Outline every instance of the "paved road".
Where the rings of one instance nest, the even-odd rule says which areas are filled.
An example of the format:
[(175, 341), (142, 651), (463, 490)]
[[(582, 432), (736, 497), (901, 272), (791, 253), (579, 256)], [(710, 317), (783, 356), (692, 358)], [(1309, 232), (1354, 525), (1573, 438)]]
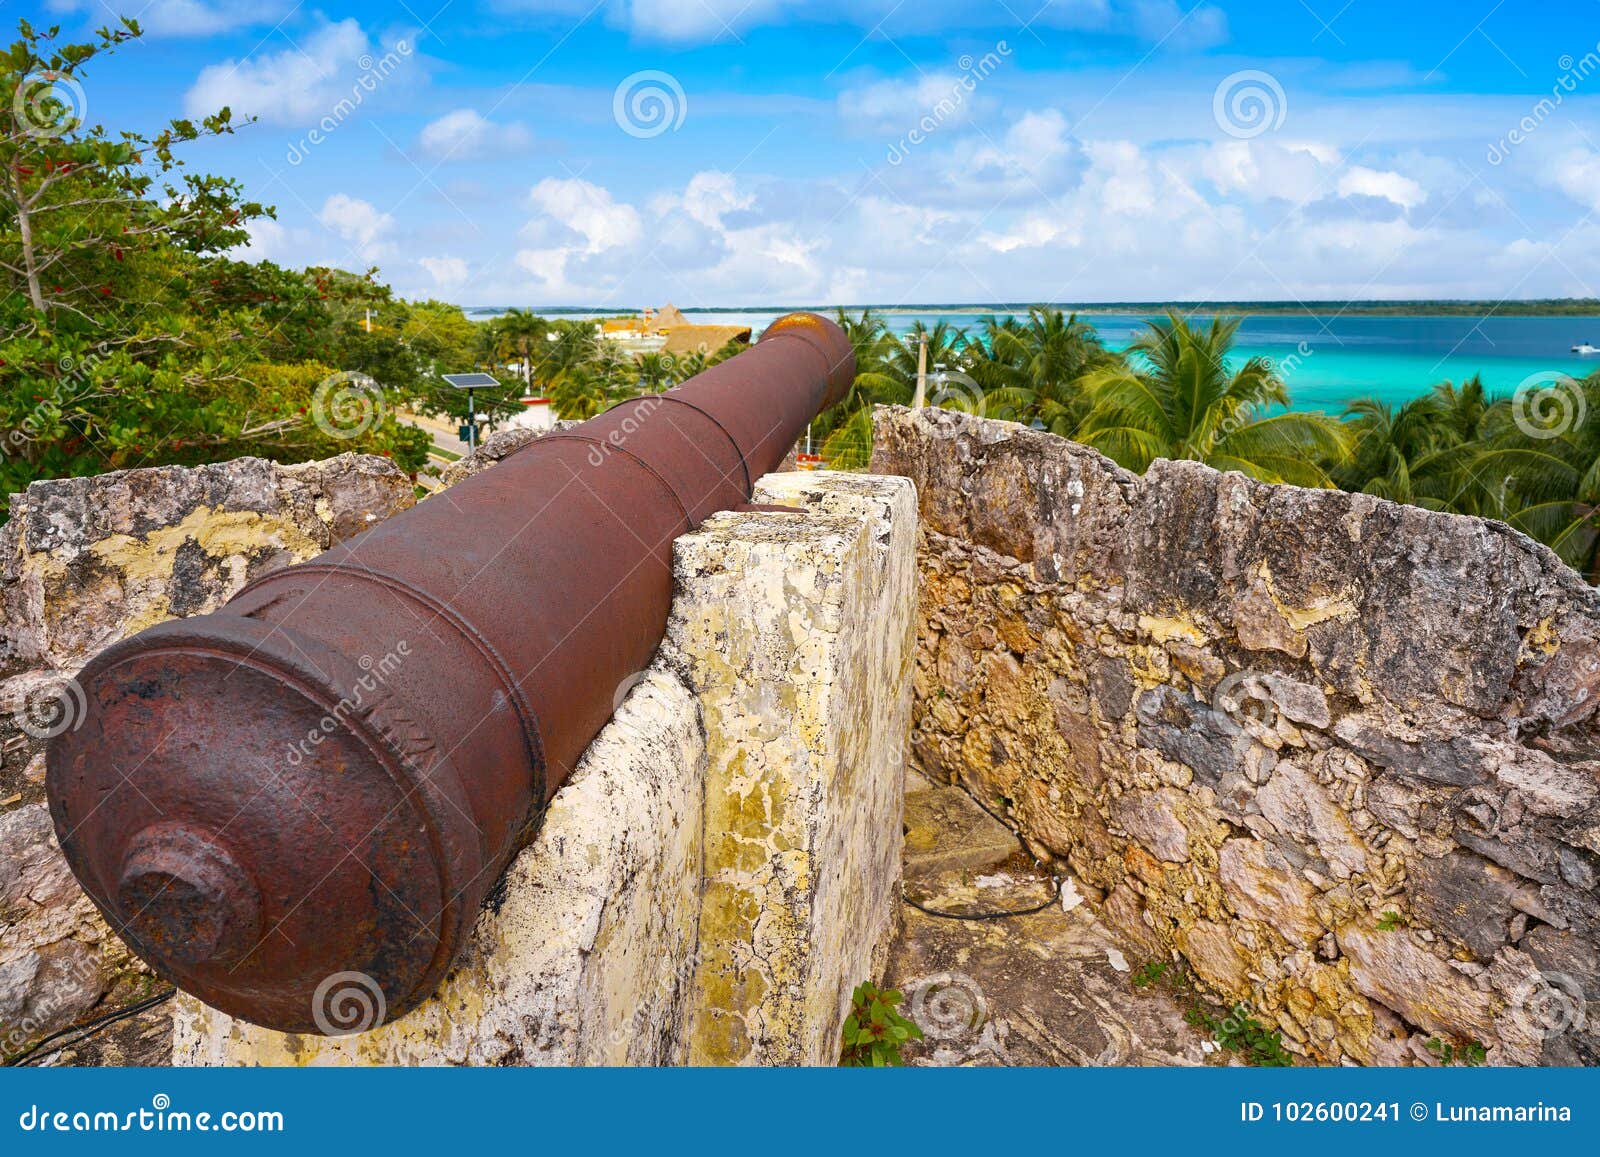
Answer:
[(469, 452), (466, 443), (457, 437), (457, 425), (432, 417), (419, 415), (402, 411), (399, 415), (400, 420), (424, 430), (430, 434), (435, 448), (446, 451), (451, 455), (464, 456)]

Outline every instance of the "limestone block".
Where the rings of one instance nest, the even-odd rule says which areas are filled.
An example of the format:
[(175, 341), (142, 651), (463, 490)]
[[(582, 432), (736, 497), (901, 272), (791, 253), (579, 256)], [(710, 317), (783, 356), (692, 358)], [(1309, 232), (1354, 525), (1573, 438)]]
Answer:
[[(553, 801), (539, 834), (516, 859), (480, 917), (468, 947), (438, 993), (404, 1018), (371, 1031), (336, 1037), (280, 1033), (238, 1021), (181, 993), (174, 1003), (174, 1062), (203, 1065), (499, 1064), (503, 1065), (662, 1064), (681, 1060), (697, 918), (702, 778), (706, 753), (695, 702), (673, 675), (654, 669), (634, 687)], [(321, 1013), (337, 1029), (352, 1030), (373, 1023), (373, 994), (354, 975), (328, 989)]]
[(1449, 1034), (1486, 1044), (1496, 1049), (1490, 1056), (1492, 1062), (1529, 1064), (1538, 1062), (1539, 1050), (1532, 1029), (1514, 1014), (1497, 1020), (1502, 1002), (1403, 931), (1389, 932), (1349, 925), (1338, 931), (1338, 944), (1350, 961), (1350, 976), (1358, 990), (1400, 1013), (1407, 1021), (1433, 1033)]
[(1175, 789), (1164, 788), (1154, 792), (1136, 791), (1128, 792), (1117, 800), (1114, 806), (1116, 818), (1129, 835), (1160, 860), (1168, 862), (1183, 862), (1189, 860), (1188, 833), (1181, 819), (1185, 809), (1183, 794)]
[(693, 688), (704, 714), (708, 746), (705, 869), (697, 1001), (691, 1020), (690, 1061), (705, 1064), (831, 1064), (837, 1060), (839, 1027), (853, 986), (875, 975), (897, 916), (905, 745), (909, 730), (915, 595), (915, 493), (906, 480), (799, 473), (767, 477), (757, 489), (755, 501), (807, 507), (811, 514), (721, 514), (676, 544), (677, 589), (664, 655)]

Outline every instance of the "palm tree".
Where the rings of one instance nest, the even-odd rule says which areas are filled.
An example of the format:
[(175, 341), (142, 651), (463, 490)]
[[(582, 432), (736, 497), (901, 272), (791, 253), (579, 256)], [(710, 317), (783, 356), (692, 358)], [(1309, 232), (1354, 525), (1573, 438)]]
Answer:
[(646, 390), (656, 392), (667, 388), (693, 374), (682, 374), (681, 360), (673, 355), (659, 352), (650, 352), (639, 355), (638, 366), (640, 379)]
[(566, 366), (547, 382), (547, 389), (557, 415), (562, 419), (584, 420), (595, 416), (620, 399), (612, 367), (598, 363)]
[(1597, 371), (1582, 382), (1562, 378), (1541, 389), (1492, 402), (1483, 417), (1483, 436), (1465, 465), (1477, 514), (1500, 518), (1547, 545), (1592, 582), (1600, 581), (1600, 424), (1593, 416), (1600, 403), (1600, 375)]
[(1476, 479), (1470, 467), (1478, 452), (1491, 405), (1480, 378), (1474, 377), (1458, 387), (1448, 381), (1435, 385), (1430, 392), (1394, 407), (1373, 398), (1358, 399), (1347, 407), (1343, 416), (1353, 444), (1349, 457), (1330, 473), (1338, 487), (1438, 510), (1462, 513), (1486, 513), (1482, 502), (1490, 494)]
[(1448, 381), (1435, 385), (1431, 395), (1435, 401), (1438, 419), (1449, 432), (1456, 443), (1464, 443), (1478, 440), (1483, 435), (1485, 419), (1493, 403), (1489, 397), (1479, 375), (1475, 375), (1458, 388)]
[(547, 388), (565, 371), (602, 360), (607, 353), (605, 342), (597, 336), (592, 322), (558, 319), (551, 324), (544, 341), (541, 355), (534, 360), (535, 379)]
[(880, 404), (910, 404), (915, 372), (909, 380), (902, 376), (894, 361), (903, 351), (884, 320), (869, 309), (852, 318), (839, 308), (835, 319), (851, 340), (856, 360), (856, 374), (846, 395), (813, 423), (812, 431), (822, 455), (837, 469), (855, 469), (865, 465), (872, 450), (872, 406)]
[(941, 364), (959, 369), (965, 364), (964, 355), (968, 342), (966, 331), (952, 326), (947, 320), (940, 319), (930, 328), (919, 318), (903, 338), (891, 341), (883, 368), (914, 388), (920, 360), (920, 347), (924, 337), (927, 342), (926, 364), (931, 373)]
[(1143, 472), (1155, 458), (1192, 459), (1225, 470), (1237, 470), (1264, 481), (1317, 486), (1332, 485), (1322, 463), (1341, 460), (1348, 451), (1348, 433), (1339, 422), (1321, 413), (1268, 412), (1289, 403), (1286, 387), (1267, 358), (1251, 358), (1231, 374), (1226, 361), (1242, 318), (1215, 318), (1208, 329), (1197, 328), (1171, 310), (1164, 321), (1153, 322), (1129, 347), (1130, 363), (1093, 370), (1083, 382), (1092, 399), (1091, 410), (1075, 436), (1130, 469)]
[(1025, 325), (1010, 317), (1001, 322), (991, 317), (983, 319), (984, 337), (971, 354), (970, 374), (985, 391), (985, 414), (1031, 424), (1063, 436), (1072, 436), (1090, 411), (1090, 400), (1081, 383), (1088, 374), (1114, 367), (1121, 359), (1104, 348), (1094, 327), (1058, 310), (1033, 307)]
[(550, 325), (546, 319), (529, 311), (512, 307), (503, 315), (490, 323), (496, 358), (507, 361), (514, 353), (521, 363), (525, 389), (530, 389), (534, 380), (533, 361), (542, 358)]

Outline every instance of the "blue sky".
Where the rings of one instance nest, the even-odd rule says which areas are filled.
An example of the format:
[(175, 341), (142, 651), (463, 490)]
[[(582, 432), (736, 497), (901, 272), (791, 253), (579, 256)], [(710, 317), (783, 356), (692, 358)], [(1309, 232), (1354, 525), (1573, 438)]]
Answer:
[(226, 104), (257, 122), (195, 152), (193, 164), (238, 178), (279, 216), (257, 229), (249, 252), (288, 264), (376, 265), (400, 293), (477, 304), (736, 305), (1192, 299), (1511, 298), (1600, 294), (1600, 3), (1178, 0), (428, 0), (356, 4), (249, 0), (0, 0), (0, 15), (80, 34), (121, 12), (141, 20), (147, 36), (91, 69), (83, 88), (88, 120), (141, 129)]

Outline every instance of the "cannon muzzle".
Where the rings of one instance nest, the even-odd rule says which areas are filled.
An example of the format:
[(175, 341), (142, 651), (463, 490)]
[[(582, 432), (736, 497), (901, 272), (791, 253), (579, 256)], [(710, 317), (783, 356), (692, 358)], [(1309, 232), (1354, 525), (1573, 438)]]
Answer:
[(107, 648), (79, 674), (88, 705), (81, 726), (54, 739), (48, 754), (47, 788), (56, 831), (74, 873), (115, 930), (164, 977), (224, 1012), (278, 1030), (330, 1033), (327, 987), (357, 973), (393, 1020), (433, 993), (469, 934), (482, 902), (664, 634), (672, 596), (672, 542), (713, 513), (747, 503), (755, 480), (778, 466), (812, 418), (845, 395), (855, 374), (851, 343), (835, 324), (806, 312), (777, 320), (754, 347), (662, 394), (634, 398), (581, 425), (536, 440), (493, 467), (307, 562), (259, 577), (215, 613), (161, 624)]

